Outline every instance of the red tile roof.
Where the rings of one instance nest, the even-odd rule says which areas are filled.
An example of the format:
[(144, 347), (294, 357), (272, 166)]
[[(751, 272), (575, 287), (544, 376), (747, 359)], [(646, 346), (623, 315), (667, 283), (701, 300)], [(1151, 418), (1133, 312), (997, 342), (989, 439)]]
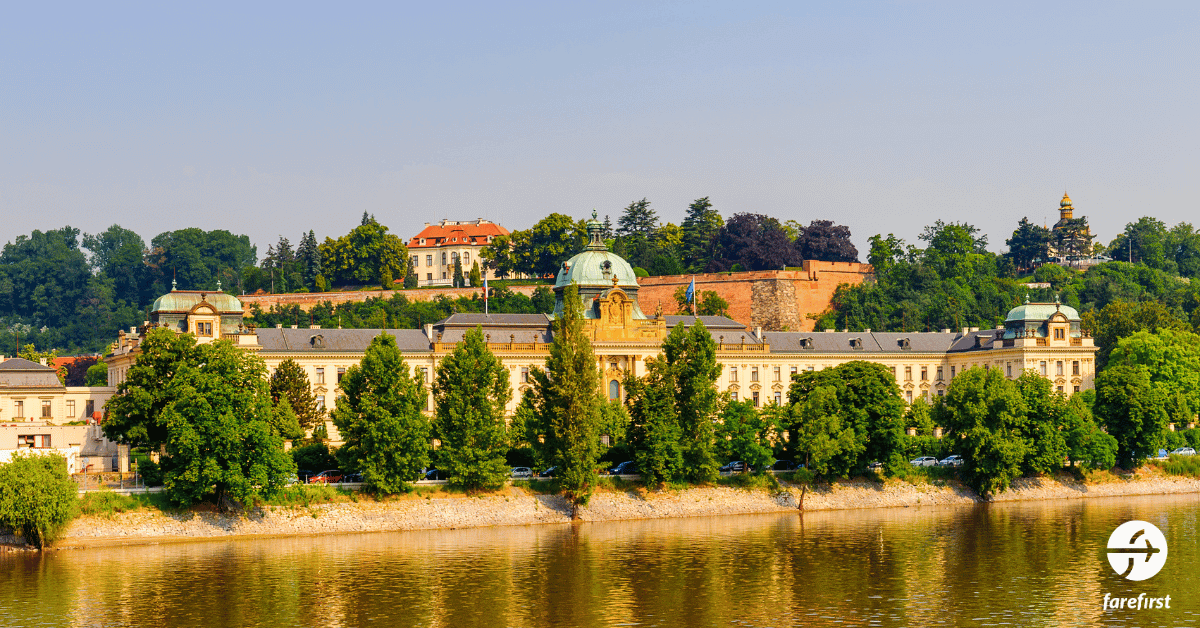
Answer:
[[(477, 225), (472, 222), (468, 224), (434, 224), (426, 226), (418, 235), (413, 237), (408, 244), (408, 248), (427, 248), (448, 245), (461, 244), (484, 245), (488, 243), (487, 236), (509, 235), (509, 231), (496, 223), (486, 222)], [(426, 244), (419, 244), (423, 238)]]

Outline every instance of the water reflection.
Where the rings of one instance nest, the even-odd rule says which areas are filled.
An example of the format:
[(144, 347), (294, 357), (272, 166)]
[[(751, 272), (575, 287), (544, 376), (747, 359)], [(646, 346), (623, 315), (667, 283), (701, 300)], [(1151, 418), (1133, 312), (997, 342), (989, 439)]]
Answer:
[[(1197, 496), (1038, 502), (970, 507), (918, 508), (587, 524), (207, 542), (62, 551), (40, 556), (0, 556), (0, 626), (193, 626), (608, 626), (631, 623), (650, 626), (951, 625), (1192, 625), (1198, 620)], [(1161, 574), (1143, 583), (1125, 582), (1108, 569), (1104, 549), (1111, 530), (1128, 519), (1150, 520), (1167, 534), (1171, 556)], [(1172, 609), (1131, 614), (1100, 610), (1103, 595), (1137, 596), (1172, 595)]]

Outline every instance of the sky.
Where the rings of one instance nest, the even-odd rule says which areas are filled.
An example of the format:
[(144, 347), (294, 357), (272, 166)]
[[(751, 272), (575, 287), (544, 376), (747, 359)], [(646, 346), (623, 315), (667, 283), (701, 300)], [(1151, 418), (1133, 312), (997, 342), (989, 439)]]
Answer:
[(989, 235), (989, 248), (999, 252), (1021, 218), (1053, 225), (1064, 190), (1104, 243), (1140, 216), (1199, 223), (1200, 3), (611, 2), (494, 2), (8, 3), (0, 12), (0, 239), (69, 225), (94, 234), (116, 223), (150, 239), (164, 231), (194, 226), (248, 234), (261, 254), (282, 235), (294, 244), (311, 228), (320, 240), (347, 234), (367, 211), (407, 241), (429, 221), (483, 218), (524, 230), (549, 213), (617, 215), (632, 201), (647, 197), (663, 221), (680, 223), (691, 200), (708, 195), (722, 216), (751, 211), (802, 223), (824, 218), (849, 226), (864, 260), (870, 235), (892, 233), (910, 242), (934, 220), (969, 222)]

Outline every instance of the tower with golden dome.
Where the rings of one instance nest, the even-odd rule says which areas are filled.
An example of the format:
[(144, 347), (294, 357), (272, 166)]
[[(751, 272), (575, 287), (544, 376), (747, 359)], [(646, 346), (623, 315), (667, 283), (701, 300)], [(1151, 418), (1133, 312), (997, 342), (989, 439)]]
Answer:
[(1065, 191), (1059, 205), (1060, 218), (1051, 229), (1051, 241), (1049, 245), (1049, 253), (1052, 259), (1057, 258), (1059, 264), (1090, 266), (1093, 261), (1092, 242), (1094, 237), (1090, 230), (1086, 217), (1075, 218), (1073, 214), (1073, 202)]

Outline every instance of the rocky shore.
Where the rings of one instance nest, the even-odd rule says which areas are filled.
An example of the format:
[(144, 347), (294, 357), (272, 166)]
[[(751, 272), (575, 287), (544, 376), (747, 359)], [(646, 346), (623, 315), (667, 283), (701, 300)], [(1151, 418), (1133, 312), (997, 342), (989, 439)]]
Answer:
[[(106, 544), (147, 543), (234, 536), (272, 536), (544, 524), (565, 524), (571, 521), (571, 507), (558, 496), (531, 493), (520, 487), (509, 487), (500, 492), (482, 496), (445, 496), (378, 502), (372, 500), (293, 507), (267, 507), (243, 517), (210, 512), (163, 513), (159, 512), (129, 512), (109, 518), (88, 515), (74, 521), (55, 544), (60, 548)], [(801, 489), (786, 484), (778, 491), (724, 487), (695, 488), (677, 491), (599, 491), (579, 514), (584, 522), (796, 511)], [(974, 504), (985, 501), (957, 482), (918, 484), (896, 481), (848, 480), (811, 488), (805, 496), (805, 511)], [(1200, 479), (1142, 473), (1085, 485), (1067, 477), (1022, 479), (991, 501), (1013, 501), (1137, 495), (1200, 493)]]

